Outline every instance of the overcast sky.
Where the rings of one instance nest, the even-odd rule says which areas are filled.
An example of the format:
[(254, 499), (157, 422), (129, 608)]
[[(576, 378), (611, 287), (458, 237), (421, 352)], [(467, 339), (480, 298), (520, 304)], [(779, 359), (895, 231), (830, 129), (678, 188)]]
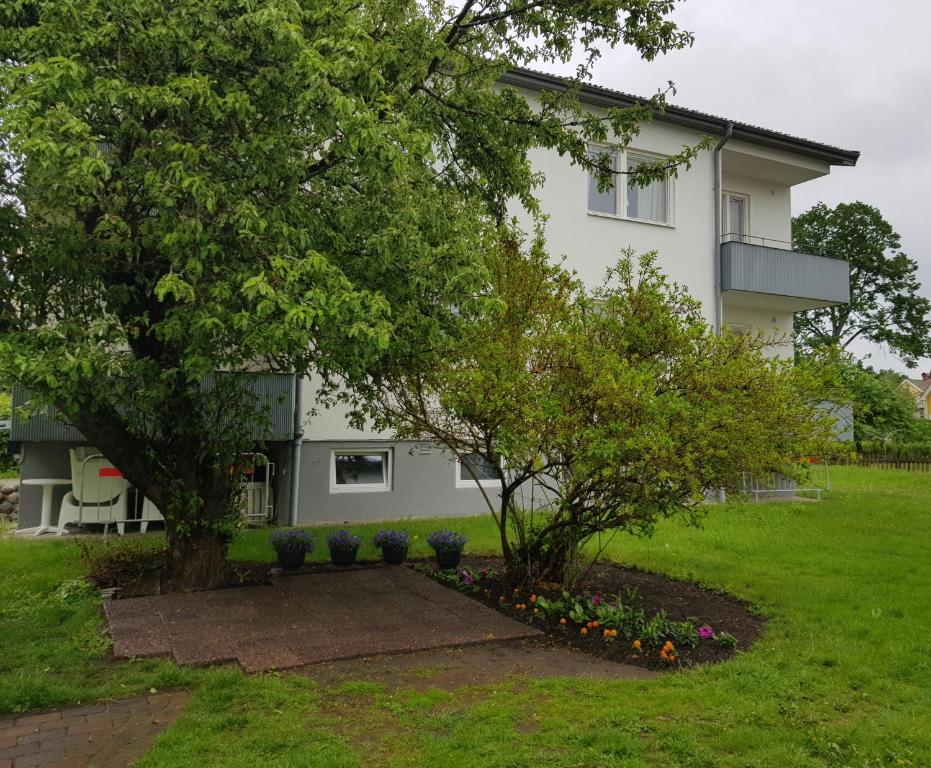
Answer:
[[(861, 152), (856, 168), (833, 168), (830, 175), (792, 188), (793, 214), (801, 213), (820, 200), (829, 205), (860, 199), (878, 207), (902, 237), (903, 250), (918, 262), (925, 295), (931, 296), (931, 213), (922, 181), (931, 177), (931, 39), (931, 3), (927, 0), (886, 0), (880, 3), (861, 0), (782, 0), (766, 2), (742, 0), (692, 0), (682, 3), (673, 16), (682, 27), (696, 34), (694, 47), (645, 63), (629, 48), (606, 53), (597, 66), (594, 81), (603, 86), (648, 96), (672, 79), (678, 92), (672, 103)], [(907, 370), (896, 357), (873, 345), (862, 345), (854, 351), (877, 367)], [(923, 360), (918, 370), (931, 370), (931, 360)]]

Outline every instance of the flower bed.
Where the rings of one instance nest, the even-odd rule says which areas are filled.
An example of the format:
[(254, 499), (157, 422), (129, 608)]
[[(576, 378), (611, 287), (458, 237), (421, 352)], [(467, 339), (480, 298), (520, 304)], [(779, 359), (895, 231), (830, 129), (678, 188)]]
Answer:
[(541, 585), (533, 590), (513, 590), (502, 577), (502, 565), (498, 560), (470, 559), (461, 568), (443, 571), (432, 565), (418, 565), (418, 569), (450, 587), (458, 590), (514, 618), (535, 625), (553, 639), (601, 657), (655, 669), (673, 669), (724, 660), (749, 647), (761, 634), (765, 622), (747, 604), (729, 595), (704, 588), (692, 583), (612, 565), (598, 565), (576, 592), (570, 595), (555, 585)]

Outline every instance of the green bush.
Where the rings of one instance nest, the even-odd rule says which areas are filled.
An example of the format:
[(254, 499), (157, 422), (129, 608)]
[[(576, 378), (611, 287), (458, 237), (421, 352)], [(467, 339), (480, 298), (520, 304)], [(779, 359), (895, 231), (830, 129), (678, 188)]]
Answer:
[(17, 466), (15, 459), (9, 451), (9, 430), (0, 430), (0, 476), (7, 473)]

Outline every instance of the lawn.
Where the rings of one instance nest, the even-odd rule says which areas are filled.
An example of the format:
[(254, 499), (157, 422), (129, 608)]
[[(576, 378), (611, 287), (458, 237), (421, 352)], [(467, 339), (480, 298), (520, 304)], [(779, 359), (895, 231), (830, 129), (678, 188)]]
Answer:
[[(83, 701), (184, 684), (196, 690), (189, 709), (138, 764), (144, 768), (168, 766), (371, 766), (697, 766), (931, 766), (931, 514), (928, 510), (931, 474), (845, 468), (834, 471), (835, 490), (822, 503), (745, 505), (712, 508), (701, 531), (666, 523), (651, 541), (619, 537), (607, 550), (616, 560), (725, 588), (755, 603), (771, 620), (762, 641), (728, 663), (642, 682), (612, 682), (575, 679), (521, 680), (455, 692), (387, 691), (376, 685), (354, 684), (325, 690), (303, 678), (284, 674), (247, 677), (231, 669), (184, 671), (166, 662), (109, 664), (99, 634), (98, 600), (72, 581), (81, 574), (76, 545), (67, 541), (26, 542), (0, 538), (0, 710), (18, 710)], [(456, 521), (470, 538), (470, 551), (494, 551), (494, 534), (487, 520)], [(245, 532), (232, 551), (241, 560), (268, 556), (264, 532)], [(426, 553), (424, 535), (437, 526), (436, 521), (404, 524), (415, 536), (415, 553)]]

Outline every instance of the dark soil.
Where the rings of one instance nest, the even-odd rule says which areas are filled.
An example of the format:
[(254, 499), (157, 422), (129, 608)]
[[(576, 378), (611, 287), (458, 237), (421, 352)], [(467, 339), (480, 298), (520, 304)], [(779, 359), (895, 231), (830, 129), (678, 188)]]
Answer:
[[(660, 649), (644, 647), (637, 653), (625, 638), (606, 639), (601, 629), (589, 630), (587, 634), (581, 634), (581, 626), (567, 618), (567, 625), (561, 625), (558, 618), (544, 619), (532, 613), (531, 593), (554, 600), (561, 600), (561, 589), (555, 585), (515, 593), (502, 578), (482, 579), (482, 589), (463, 593), (490, 607), (544, 631), (553, 640), (608, 660), (637, 665), (656, 670), (686, 667), (723, 661), (740, 651), (749, 649), (763, 632), (766, 622), (751, 605), (727, 593), (665, 576), (611, 564), (597, 564), (573, 594), (599, 594), (606, 600), (636, 589), (640, 605), (648, 618), (664, 609), (670, 620), (694, 619), (696, 626), (709, 625), (716, 633), (727, 632), (737, 639), (737, 647), (723, 645), (712, 639), (702, 640), (694, 647), (676, 647), (677, 661), (673, 665), (660, 658)], [(503, 576), (503, 561), (496, 558), (465, 558), (462, 565), (478, 570), (483, 568)], [(517, 603), (527, 604), (527, 609), (514, 608)], [(435, 565), (424, 569), (435, 573)]]

